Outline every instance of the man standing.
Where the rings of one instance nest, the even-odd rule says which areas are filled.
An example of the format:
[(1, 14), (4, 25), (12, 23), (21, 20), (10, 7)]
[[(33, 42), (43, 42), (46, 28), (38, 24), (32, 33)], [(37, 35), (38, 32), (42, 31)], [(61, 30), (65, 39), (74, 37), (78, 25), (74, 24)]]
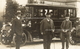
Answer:
[(21, 11), (18, 11), (16, 16), (17, 17), (13, 19), (12, 22), (12, 33), (15, 33), (16, 35), (15, 41), (16, 43), (16, 49), (20, 49), (20, 45), (22, 34), (23, 31), (22, 26), (22, 22), (20, 18), (21, 18)]
[(77, 33), (75, 34), (77, 35), (73, 35), (76, 37), (80, 37), (80, 18), (78, 16), (75, 22), (74, 22), (72, 31)]
[(52, 40), (52, 37), (53, 33), (51, 32), (54, 32), (54, 24), (52, 19), (50, 19), (51, 16), (49, 12), (46, 16), (46, 18), (44, 18), (41, 22), (40, 28), (41, 32), (42, 36), (43, 34), (44, 45), (44, 49), (50, 49), (50, 45)]
[(64, 46), (65, 44), (64, 43), (66, 38), (66, 49), (70, 48), (69, 47), (69, 42), (68, 44), (69, 36), (69, 31), (70, 31), (72, 27), (72, 22), (68, 19), (70, 18), (67, 14), (65, 18), (66, 20), (63, 21), (61, 25), (62, 33), (62, 49), (64, 49)]

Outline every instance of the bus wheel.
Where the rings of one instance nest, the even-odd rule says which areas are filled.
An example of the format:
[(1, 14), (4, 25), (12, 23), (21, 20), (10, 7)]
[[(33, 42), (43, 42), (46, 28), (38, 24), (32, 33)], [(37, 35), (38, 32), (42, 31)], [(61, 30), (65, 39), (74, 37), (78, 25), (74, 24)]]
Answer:
[(71, 45), (76, 45), (77, 44), (75, 40), (73, 40), (73, 37), (71, 32), (69, 35), (69, 41)]
[(0, 38), (1, 44), (7, 45), (11, 44), (11, 36), (8, 36), (7, 38), (6, 34), (2, 33), (1, 32)]
[[(24, 33), (22, 33), (21, 44), (21, 46), (26, 44), (27, 38), (26, 34)], [(13, 44), (16, 45), (15, 39), (16, 41), (15, 37), (16, 39), (16, 34), (14, 34), (13, 39)]]
[(33, 40), (31, 33), (28, 31), (27, 32), (27, 40), (28, 38), (27, 43), (29, 42), (32, 42)]

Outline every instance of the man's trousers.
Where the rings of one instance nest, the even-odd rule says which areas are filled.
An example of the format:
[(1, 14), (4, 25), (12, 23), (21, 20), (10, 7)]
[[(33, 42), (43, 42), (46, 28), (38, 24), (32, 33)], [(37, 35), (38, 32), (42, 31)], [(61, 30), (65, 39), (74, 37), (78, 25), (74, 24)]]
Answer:
[(44, 34), (43, 37), (44, 44), (42, 45), (44, 45), (44, 49), (50, 49), (50, 47), (52, 40), (52, 35), (48, 34)]
[(16, 35), (16, 39), (15, 37), (16, 41), (15, 39), (16, 45), (16, 49), (20, 49), (21, 41), (21, 36), (20, 35)]
[(66, 40), (66, 49), (70, 48), (69, 47), (69, 36), (68, 32), (63, 32), (62, 35), (62, 49), (64, 49), (65, 42)]

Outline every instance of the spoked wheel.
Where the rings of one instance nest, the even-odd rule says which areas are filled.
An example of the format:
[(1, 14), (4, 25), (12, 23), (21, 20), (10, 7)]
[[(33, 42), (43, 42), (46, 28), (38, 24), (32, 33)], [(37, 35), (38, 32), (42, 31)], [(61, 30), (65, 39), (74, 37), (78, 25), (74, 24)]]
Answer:
[[(21, 46), (26, 44), (27, 38), (26, 34), (24, 33), (22, 33), (21, 42)], [(16, 34), (14, 34), (13, 39), (13, 44), (16, 45), (16, 41), (15, 43), (16, 40), (15, 37), (16, 39)]]
[(76, 45), (77, 44), (75, 40), (73, 38), (73, 34), (75, 33), (71, 32), (69, 36), (69, 41), (71, 45)]
[(7, 34), (1, 33), (0, 37), (1, 43), (7, 45), (11, 44), (11, 36), (9, 35), (10, 36), (5, 35)]

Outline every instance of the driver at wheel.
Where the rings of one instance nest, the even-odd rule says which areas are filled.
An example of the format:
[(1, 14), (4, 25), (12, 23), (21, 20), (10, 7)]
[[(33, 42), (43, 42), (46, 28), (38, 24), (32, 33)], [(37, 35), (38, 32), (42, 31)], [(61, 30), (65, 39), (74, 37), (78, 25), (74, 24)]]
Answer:
[(80, 28), (80, 18), (78, 16), (76, 20), (74, 23), (72, 30), (73, 32), (75, 29), (76, 35), (76, 36), (80, 36), (80, 32), (79, 34), (80, 30), (79, 32)]

